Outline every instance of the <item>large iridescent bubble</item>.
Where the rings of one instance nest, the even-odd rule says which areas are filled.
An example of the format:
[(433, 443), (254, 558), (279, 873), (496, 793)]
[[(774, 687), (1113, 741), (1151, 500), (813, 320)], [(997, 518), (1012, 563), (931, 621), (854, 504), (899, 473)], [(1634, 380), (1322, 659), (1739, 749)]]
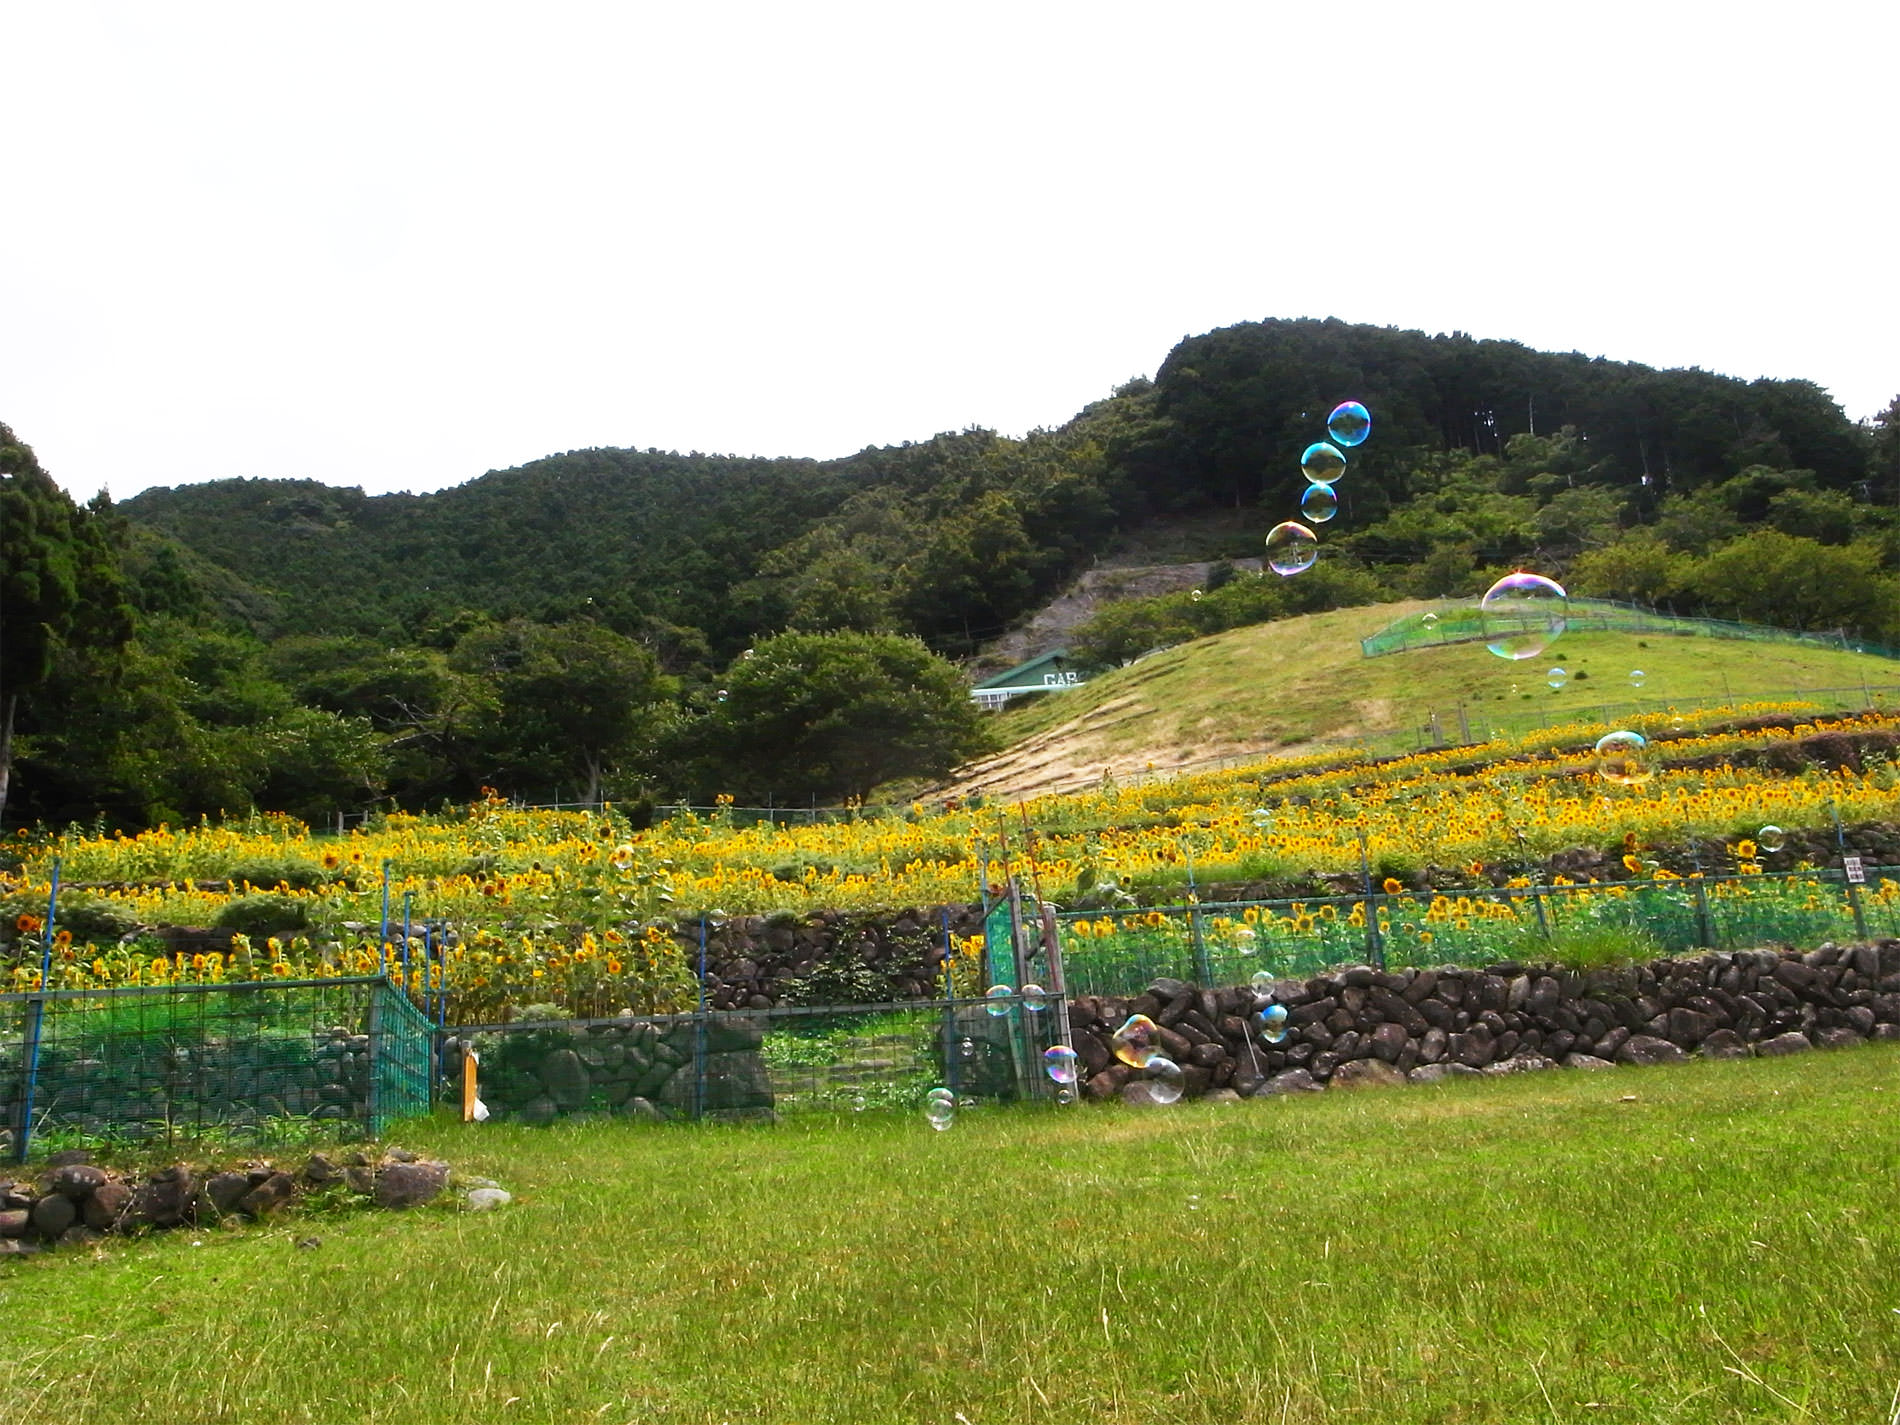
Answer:
[(1182, 1097), (1186, 1083), (1184, 1071), (1172, 1060), (1157, 1054), (1152, 1056), (1145, 1067), (1147, 1076), (1145, 1080), (1149, 1095), (1158, 1104), (1172, 1104)]
[(1265, 548), (1268, 567), (1283, 577), (1295, 575), (1311, 567), (1317, 558), (1318, 540), (1312, 530), (1295, 521), (1285, 521), (1273, 527), (1265, 538)]
[(1302, 517), (1314, 523), (1325, 523), (1334, 518), (1339, 507), (1336, 493), (1330, 484), (1309, 484), (1302, 497), (1300, 507)]
[(1338, 445), (1350, 448), (1363, 443), (1369, 435), (1371, 422), (1369, 413), (1364, 405), (1356, 401), (1347, 401), (1336, 407), (1330, 414), (1327, 420), (1328, 433)]
[(1123, 1063), (1135, 1068), (1145, 1068), (1158, 1051), (1159, 1029), (1153, 1020), (1144, 1015), (1132, 1015), (1111, 1035), (1111, 1047), (1116, 1057)]
[(1647, 741), (1641, 734), (1627, 730), (1616, 730), (1598, 739), (1595, 749), (1599, 774), (1606, 780), (1621, 785), (1633, 786), (1648, 781), (1652, 776)]
[(1065, 1045), (1055, 1045), (1045, 1051), (1043, 1057), (1045, 1070), (1051, 1080), (1058, 1084), (1074, 1084), (1078, 1076), (1078, 1055), (1074, 1049)]
[(1347, 463), (1346, 457), (1338, 448), (1327, 442), (1315, 442), (1303, 452), (1300, 463), (1303, 473), (1310, 484), (1335, 484), (1345, 471)]
[(1502, 658), (1519, 661), (1539, 656), (1567, 627), (1568, 597), (1561, 584), (1544, 576), (1518, 571), (1498, 580), (1483, 597), (1480, 608), (1482, 627), (1490, 651)]

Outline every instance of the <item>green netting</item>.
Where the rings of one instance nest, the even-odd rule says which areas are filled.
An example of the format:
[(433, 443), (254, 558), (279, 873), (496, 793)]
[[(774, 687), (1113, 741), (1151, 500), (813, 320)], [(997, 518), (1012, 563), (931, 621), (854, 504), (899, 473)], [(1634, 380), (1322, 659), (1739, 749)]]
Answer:
[[(1722, 620), (1668, 615), (1636, 605), (1607, 600), (1570, 598), (1566, 618), (1568, 631), (1602, 630), (1654, 634), (1670, 634), (1762, 642), (1795, 643), (1900, 659), (1900, 651), (1852, 638), (1841, 632), (1804, 632)], [(1405, 616), (1362, 641), (1363, 657), (1375, 657), (1428, 646), (1483, 641), (1490, 635), (1477, 601), (1442, 604), (1431, 610)]]
[[(1778, 945), (1812, 948), (1821, 943), (1900, 933), (1900, 870), (1869, 870), (1867, 885), (1850, 888), (1839, 870), (1479, 890), (1438, 895), (1384, 894), (1061, 914), (1062, 950), (1069, 994), (1135, 994), (1157, 977), (1236, 985), (1263, 971), (1277, 978), (1302, 978), (1344, 964), (1371, 962), (1394, 966), (1617, 958)], [(1196, 919), (1204, 965), (1197, 965)]]
[(1014, 945), (1014, 923), (1009, 902), (1005, 899), (993, 907), (986, 917), (984, 927), (985, 944), (986, 986), (1003, 985), (1014, 987), (1016, 980)]
[(444, 1090), (459, 1097), (465, 1048), (475, 1053), (476, 1091), (493, 1121), (546, 1125), (562, 1118), (723, 1119), (918, 1108), (931, 1087), (947, 1087), (962, 1101), (1005, 1101), (1053, 1097), (1058, 1088), (1041, 1072), (1042, 1052), (1054, 1044), (1062, 1021), (1060, 998), (1049, 994), (1026, 1003), (1021, 996), (947, 999), (841, 1006), (807, 1007), (464, 1026), (447, 1030)]
[(311, 981), (127, 988), (0, 996), (0, 1128), (16, 1156), (40, 1136), (131, 1141), (197, 1136), (211, 1130), (259, 1141), (317, 1129), (344, 1135), (380, 1133), (391, 1120), (427, 1112), (431, 1027), (394, 986), (379, 977)]

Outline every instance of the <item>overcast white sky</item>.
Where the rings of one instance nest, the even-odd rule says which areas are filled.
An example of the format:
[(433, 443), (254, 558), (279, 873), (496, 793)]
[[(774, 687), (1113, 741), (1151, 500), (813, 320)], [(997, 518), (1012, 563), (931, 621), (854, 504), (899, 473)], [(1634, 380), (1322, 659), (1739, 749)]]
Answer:
[(1130, 376), (1152, 372), (1180, 336), (1262, 316), (1316, 316), (1520, 340), (1541, 348), (1820, 382), (1858, 419), (1900, 392), (1895, 60), (1900, 5), (1635, 5), (947, 4), (171, 3), (0, 0), (0, 414), (76, 496), (238, 475), (304, 477), (376, 491), (437, 489), (559, 450), (606, 444), (821, 458), (978, 424), (1012, 433), (1059, 423)]

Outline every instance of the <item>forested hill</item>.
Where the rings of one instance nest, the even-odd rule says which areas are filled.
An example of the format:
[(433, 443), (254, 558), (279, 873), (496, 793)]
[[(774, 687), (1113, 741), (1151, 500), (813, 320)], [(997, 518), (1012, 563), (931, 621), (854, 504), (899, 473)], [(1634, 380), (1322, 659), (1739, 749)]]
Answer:
[[(376, 496), (306, 481), (227, 480), (75, 505), (19, 437), (0, 425), (0, 816), (56, 822), (97, 816), (128, 826), (257, 808), (311, 816), (469, 800), (487, 786), (529, 800), (735, 795), (763, 803), (864, 796), (882, 782), (939, 776), (990, 738), (950, 657), (967, 656), (1102, 555), (1212, 561), (1205, 589), (1104, 605), (1069, 643), (1102, 666), (1222, 628), (1401, 597), (1477, 596), (1504, 569), (1531, 566), (1583, 593), (1900, 641), (1900, 402), (1862, 428), (1808, 381), (1752, 381), (1535, 352), (1515, 344), (1316, 321), (1268, 321), (1186, 338), (1158, 368), (1056, 427), (1015, 440), (977, 429), (824, 461), (596, 449), (557, 455), (434, 494)], [(1354, 451), (1315, 565), (1295, 578), (1243, 578), (1231, 562), (1299, 508), (1301, 455), (1338, 401), (1369, 405), (1373, 437)]]
[(1650, 517), (1661, 502), (1758, 467), (1802, 471), (1814, 487), (1893, 504), (1900, 475), (1870, 487), (1869, 438), (1812, 382), (1754, 381), (1532, 351), (1518, 344), (1304, 319), (1244, 324), (1183, 340), (1150, 382), (1135, 382), (1059, 427), (1015, 440), (976, 430), (828, 461), (748, 459), (629, 450), (581, 450), (489, 474), (439, 494), (374, 496), (306, 481), (232, 480), (146, 492), (120, 507), (131, 520), (167, 534), (264, 596), (234, 602), (260, 634), (360, 632), (404, 640), (447, 642), (471, 615), (559, 622), (582, 616), (650, 644), (670, 668), (722, 664), (760, 630), (848, 627), (915, 632), (949, 654), (965, 654), (1154, 517), (1224, 506), (1263, 528), (1290, 511), (1303, 484), (1296, 459), (1338, 399), (1359, 398), (1375, 412), (1375, 438), (1359, 451), (1342, 492), (1360, 529), (1420, 492), (1418, 472), (1445, 453), (1499, 454), (1514, 435), (1574, 429), (1589, 485), (1628, 500), (1631, 519)]

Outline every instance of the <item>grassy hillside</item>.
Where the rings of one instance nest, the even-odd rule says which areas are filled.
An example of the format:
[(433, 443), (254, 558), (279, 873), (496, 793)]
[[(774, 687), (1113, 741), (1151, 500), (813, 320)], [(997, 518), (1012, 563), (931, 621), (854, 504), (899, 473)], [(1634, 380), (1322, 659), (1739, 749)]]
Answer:
[(776, 1130), (420, 1125), (401, 1141), (502, 1181), (517, 1203), (482, 1216), (437, 1209), (185, 1233), (0, 1267), (0, 1422), (237, 1421), (833, 1422), (1242, 1421), (1479, 1425), (1584, 1421), (1887, 1421), (1899, 1363), (1892, 1264), (1900, 1254), (1891, 1146), (1900, 1127), (1893, 1045), (1829, 1054), (1595, 1074), (1548, 1073), (1389, 1093), (1340, 1093), (1162, 1110), (966, 1111), (949, 1133), (929, 1133), (920, 1114), (869, 1113)]
[[(1640, 711), (1789, 697), (1860, 707), (1863, 687), (1900, 697), (1900, 663), (1874, 656), (1797, 645), (1604, 632), (1566, 633), (1539, 658), (1516, 663), (1491, 655), (1482, 644), (1458, 644), (1369, 659), (1361, 655), (1360, 639), (1432, 604), (1409, 601), (1311, 615), (1231, 631), (1164, 650), (1068, 692), (1004, 713), (997, 728), (1008, 749), (963, 771), (953, 790), (1013, 796), (1075, 788), (1099, 781), (1264, 754), (1289, 755), (1332, 745), (1404, 750), (1431, 743), (1526, 731), (1542, 723), (1595, 718), (1607, 723)], [(1560, 662), (1571, 674), (1562, 690), (1548, 687), (1545, 671)], [(1633, 669), (1645, 673), (1640, 689), (1630, 684)]]

